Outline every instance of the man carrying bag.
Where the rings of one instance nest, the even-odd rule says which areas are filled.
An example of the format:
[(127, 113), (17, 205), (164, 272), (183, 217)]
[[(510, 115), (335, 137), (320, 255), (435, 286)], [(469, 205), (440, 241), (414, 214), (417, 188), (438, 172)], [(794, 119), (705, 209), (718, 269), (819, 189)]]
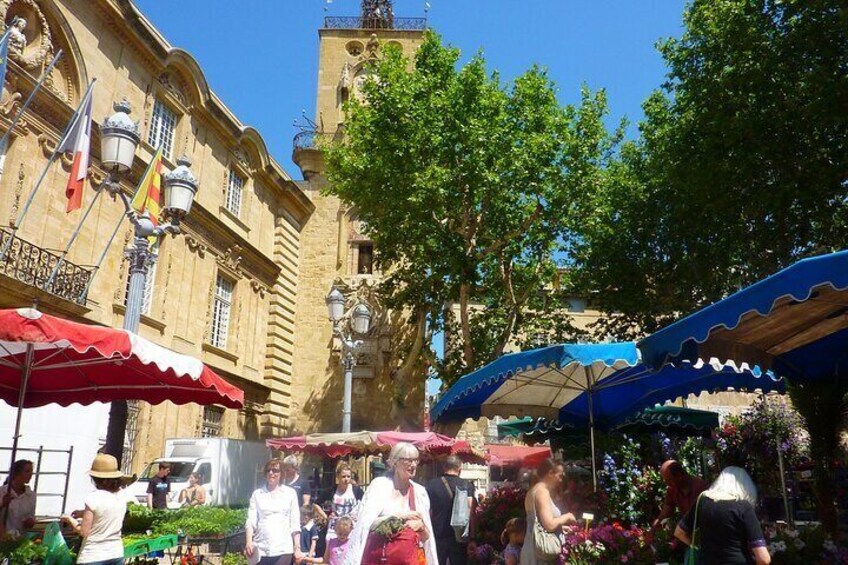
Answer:
[(450, 456), (443, 462), (443, 476), (428, 481), (426, 488), (431, 504), (430, 512), (438, 557), (439, 565), (467, 565), (467, 544), (469, 540), (469, 524), (472, 505), (475, 494), (473, 484), (459, 477), (461, 462), (456, 456)]

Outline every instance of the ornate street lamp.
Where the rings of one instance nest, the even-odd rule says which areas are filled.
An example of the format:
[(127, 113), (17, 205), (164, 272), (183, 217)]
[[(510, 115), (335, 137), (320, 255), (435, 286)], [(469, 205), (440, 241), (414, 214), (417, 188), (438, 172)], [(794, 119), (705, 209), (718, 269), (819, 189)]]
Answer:
[[(129, 284), (123, 328), (134, 333), (138, 333), (146, 278), (158, 255), (151, 250), (150, 238), (155, 237), (158, 241), (168, 233), (175, 235), (180, 232), (179, 223), (190, 210), (198, 188), (198, 182), (189, 169), (190, 161), (185, 157), (178, 159), (176, 168), (163, 176), (164, 186), (163, 219), (170, 222), (158, 225), (146, 213), (140, 214), (132, 207), (130, 200), (120, 187), (120, 176), (131, 170), (136, 149), (140, 139), (138, 126), (129, 116), (131, 108), (126, 99), (114, 105), (115, 114), (105, 119), (101, 128), (101, 163), (109, 172), (109, 178), (103, 184), (113, 197), (119, 197), (124, 205), (126, 215), (134, 228), (133, 244), (124, 251), (129, 263)], [(127, 417), (127, 401), (116, 401), (111, 404), (109, 426), (104, 450), (121, 461), (122, 457)]]
[[(351, 431), (352, 388), (353, 369), (356, 363), (355, 355), (362, 346), (364, 341), (352, 338), (352, 334), (365, 335), (369, 332), (372, 313), (365, 303), (359, 303), (352, 311), (348, 324), (344, 324), (345, 302), (344, 296), (337, 288), (333, 288), (327, 296), (326, 301), (330, 321), (333, 323), (333, 333), (340, 338), (342, 346), (342, 363), (344, 371), (344, 386), (342, 432), (347, 433)], [(349, 330), (344, 329), (349, 325)]]

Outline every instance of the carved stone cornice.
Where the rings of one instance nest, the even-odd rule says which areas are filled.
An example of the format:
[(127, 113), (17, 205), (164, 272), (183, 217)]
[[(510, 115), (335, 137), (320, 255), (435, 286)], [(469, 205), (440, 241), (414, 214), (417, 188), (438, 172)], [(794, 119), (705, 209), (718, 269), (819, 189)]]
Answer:
[(265, 255), (203, 207), (195, 202), (190, 213), (183, 221), (182, 226), (187, 238), (190, 236), (194, 241), (188, 243), (190, 250), (194, 244), (201, 253), (211, 253), (222, 267), (229, 271), (231, 275), (239, 277), (246, 276), (256, 280), (268, 287), (272, 287), (279, 276), (280, 268), (271, 257)]

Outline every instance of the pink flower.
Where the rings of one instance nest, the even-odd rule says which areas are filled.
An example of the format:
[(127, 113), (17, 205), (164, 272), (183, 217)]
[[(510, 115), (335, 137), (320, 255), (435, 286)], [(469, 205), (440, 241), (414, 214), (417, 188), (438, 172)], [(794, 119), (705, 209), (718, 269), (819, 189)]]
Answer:
[(623, 563), (627, 563), (629, 560), (628, 556), (626, 555), (621, 555), (620, 560)]

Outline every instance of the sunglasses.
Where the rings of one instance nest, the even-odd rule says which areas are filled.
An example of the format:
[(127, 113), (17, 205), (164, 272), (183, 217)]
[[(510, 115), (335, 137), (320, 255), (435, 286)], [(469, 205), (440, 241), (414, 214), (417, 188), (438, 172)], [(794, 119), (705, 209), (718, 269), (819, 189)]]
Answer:
[(272, 468), (267, 470), (266, 469), (266, 474), (280, 474), (281, 472), (281, 470), (277, 468)]

